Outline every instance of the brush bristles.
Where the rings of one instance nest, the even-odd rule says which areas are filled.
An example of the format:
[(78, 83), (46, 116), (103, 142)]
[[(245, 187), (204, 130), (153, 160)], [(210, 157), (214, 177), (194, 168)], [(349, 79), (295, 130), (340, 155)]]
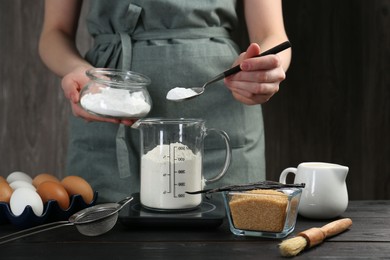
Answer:
[(306, 239), (305, 238), (301, 236), (299, 236), (283, 241), (279, 246), (280, 252), (282, 256), (291, 257), (291, 256), (295, 256), (301, 252), (306, 247), (307, 243)]

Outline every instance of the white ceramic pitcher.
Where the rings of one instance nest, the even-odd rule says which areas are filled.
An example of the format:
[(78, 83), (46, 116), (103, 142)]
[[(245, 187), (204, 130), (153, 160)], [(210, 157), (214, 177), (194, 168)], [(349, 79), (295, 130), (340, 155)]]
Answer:
[(297, 168), (291, 167), (283, 170), (280, 176), (279, 182), (286, 183), (286, 178), (289, 173), (295, 174), (294, 183), (305, 183), (306, 185), (302, 192), (299, 208), (299, 214), (305, 217), (319, 219), (327, 219), (336, 217), (342, 214), (346, 209), (348, 205), (348, 195), (346, 183), (346, 179), (349, 168), (338, 164), (318, 162), (306, 162), (299, 164)]

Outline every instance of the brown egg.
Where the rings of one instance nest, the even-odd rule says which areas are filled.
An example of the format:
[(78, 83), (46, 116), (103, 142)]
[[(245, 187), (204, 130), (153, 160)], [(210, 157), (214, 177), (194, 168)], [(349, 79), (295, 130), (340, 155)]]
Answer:
[(10, 186), (6, 181), (2, 182), (0, 180), (0, 202), (10, 203), (10, 198), (13, 192), (13, 190)]
[(37, 188), (37, 192), (40, 196), (43, 202), (43, 203), (47, 203), (49, 200), (53, 200), (57, 201), (58, 205), (64, 210), (68, 209), (69, 207), (70, 202), (69, 195), (65, 189), (59, 182), (47, 181), (46, 182), (42, 182)]
[(46, 173), (41, 173), (34, 177), (32, 183), (36, 188), (42, 183), (46, 181), (51, 181), (60, 183), (60, 180), (56, 177), (53, 175)]
[(5, 178), (2, 176), (0, 176), (0, 183), (3, 182), (7, 182)]
[(85, 202), (85, 203), (89, 204), (93, 201), (94, 193), (92, 188), (88, 182), (82, 178), (78, 176), (68, 176), (63, 179), (62, 179), (61, 183), (64, 187), (70, 196), (73, 195), (81, 195), (81, 196)]

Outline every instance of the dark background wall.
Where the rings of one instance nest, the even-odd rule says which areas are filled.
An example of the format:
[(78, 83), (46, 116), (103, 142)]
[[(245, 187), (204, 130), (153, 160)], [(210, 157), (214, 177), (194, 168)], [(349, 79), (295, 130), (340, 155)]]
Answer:
[(350, 0), (338, 1), (321, 0), (317, 1), (301, 0), (299, 1), (284, 1), (285, 24), (289, 37), (293, 44), (293, 61), (285, 82), (277, 96), (264, 106), (267, 141), (267, 159), (269, 176), (279, 173), (284, 167), (304, 161), (328, 161), (350, 166), (347, 182), (351, 198), (360, 199), (372, 198), (377, 199), (390, 198), (390, 33), (390, 0)]
[[(339, 163), (350, 167), (347, 183), (351, 199), (390, 199), (390, 76), (390, 23), (389, 19), (390, 1), (386, 0), (316, 0), (283, 1), (286, 29), (293, 46), (293, 62), (278, 94), (264, 105), (266, 132), (267, 179), (276, 181), (283, 168), (295, 166), (304, 161), (322, 161)], [(20, 170), (33, 175), (43, 172), (49, 172), (62, 177), (64, 172), (67, 132), (67, 117), (70, 112), (67, 101), (63, 98), (59, 79), (46, 69), (40, 60), (37, 51), (37, 44), (43, 16), (43, 1), (0, 0), (0, 167), (0, 176), (7, 176), (11, 171)], [(91, 42), (81, 21), (79, 48), (84, 52)]]

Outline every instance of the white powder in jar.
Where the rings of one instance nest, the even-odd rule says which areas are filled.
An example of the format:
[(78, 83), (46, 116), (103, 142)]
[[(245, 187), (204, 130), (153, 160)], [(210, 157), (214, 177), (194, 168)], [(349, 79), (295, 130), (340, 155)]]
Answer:
[(159, 145), (141, 157), (141, 178), (140, 197), (142, 205), (152, 208), (159, 209), (187, 209), (197, 207), (201, 202), (201, 194), (193, 195), (186, 194), (186, 191), (194, 191), (201, 190), (204, 183), (202, 181), (202, 162), (200, 152), (195, 154), (187, 146), (180, 143), (174, 143), (167, 145)]
[(146, 102), (146, 99), (144, 95), (141, 91), (135, 92), (130, 93), (130, 91), (123, 89), (119, 89), (107, 87), (105, 88), (101, 88), (101, 92), (95, 93), (88, 93), (83, 96), (80, 101), (81, 106), (87, 110), (100, 115), (104, 115), (116, 117), (123, 117), (136, 118), (145, 116), (149, 112), (151, 108), (150, 104)]
[(198, 93), (193, 90), (189, 88), (187, 88), (175, 87), (168, 92), (166, 98), (169, 100), (179, 100), (189, 98), (197, 95)]

